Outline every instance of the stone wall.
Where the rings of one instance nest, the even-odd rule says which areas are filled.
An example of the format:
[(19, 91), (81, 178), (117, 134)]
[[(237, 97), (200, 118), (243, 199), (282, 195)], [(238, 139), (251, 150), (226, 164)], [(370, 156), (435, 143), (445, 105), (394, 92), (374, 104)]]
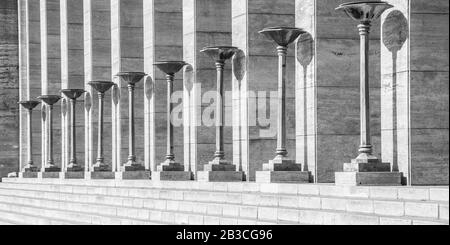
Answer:
[(17, 0), (2, 0), (0, 3), (0, 177), (7, 175), (7, 173), (18, 170), (19, 158), (19, 116), (17, 103), (19, 96), (18, 47), (18, 15)]

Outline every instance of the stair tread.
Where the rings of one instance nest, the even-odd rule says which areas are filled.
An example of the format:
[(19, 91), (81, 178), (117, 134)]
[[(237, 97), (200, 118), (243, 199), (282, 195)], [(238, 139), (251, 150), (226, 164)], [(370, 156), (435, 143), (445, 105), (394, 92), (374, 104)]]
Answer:
[[(330, 213), (336, 213), (343, 214), (356, 215), (369, 217), (375, 217), (395, 219), (411, 220), (418, 221), (431, 222), (435, 222), (444, 224), (448, 224), (450, 222), (440, 219), (430, 218), (410, 216), (391, 216), (381, 215), (370, 213), (352, 212), (337, 210), (318, 209), (314, 209), (300, 208), (302, 209), (293, 208), (281, 207), (282, 209), (293, 210), (299, 210), (319, 212)], [(182, 211), (164, 210), (153, 210), (155, 211), (168, 212), (175, 213), (188, 214), (199, 215), (211, 217), (219, 217), (227, 219), (236, 219), (252, 221), (256, 220), (259, 222), (275, 222), (278, 220), (268, 220), (244, 218), (232, 216), (225, 216), (223, 215), (219, 216), (211, 214), (191, 212)], [(142, 208), (126, 206), (108, 204), (104, 204), (84, 202), (74, 201), (69, 202), (79, 204), (86, 205), (91, 205), (109, 207), (119, 208), (142, 209), (152, 210), (148, 208)], [(44, 198), (39, 198), (19, 196), (13, 196), (12, 197), (41, 200), (45, 201), (62, 202), (68, 202), (68, 201), (54, 199)], [(0, 201), (0, 203), (5, 203), (26, 206), (37, 207), (32, 205), (27, 205)], [(285, 224), (294, 224), (298, 225), (300, 223), (292, 222), (282, 222)], [(107, 217), (113, 217), (105, 214), (95, 214), (95, 215)], [(125, 217), (121, 217), (127, 219), (134, 219), (136, 218)], [(207, 203), (210, 204), (221, 204), (219, 203)], [(63, 209), (52, 209), (61, 211)], [(238, 205), (241, 206), (248, 206), (246, 205)], [(67, 211), (70, 212), (76, 212), (74, 211)], [(83, 195), (89, 195), (88, 193)], [(154, 199), (157, 200), (162, 200), (160, 199)], [(257, 206), (260, 207), (265, 207), (263, 206)], [(118, 216), (113, 216), (117, 217), (121, 218)]]
[[(32, 214), (25, 214), (13, 211), (7, 210), (0, 208), (0, 213), (3, 212), (11, 214), (11, 213), (14, 214), (23, 216), (32, 217), (36, 218), (49, 220), (53, 221), (60, 222), (67, 224), (78, 225), (88, 225), (88, 223), (86, 223), (74, 221), (64, 219), (56, 218), (52, 218), (40, 215)], [(21, 221), (7, 219), (6, 221), (15, 225), (27, 225), (27, 223), (25, 222), (19, 222)], [(5, 218), (1, 218), (4, 220), (5, 220)], [(0, 202), (0, 203), (4, 203), (2, 202)]]
[[(67, 185), (63, 185), (66, 186), (76, 187), (97, 188), (106, 188), (129, 189), (144, 189), (164, 191), (186, 192), (201, 193), (212, 193), (216, 194), (219, 193), (251, 195), (274, 196), (290, 197), (294, 196), (305, 197), (317, 197), (330, 199), (349, 200), (358, 200), (362, 201), (366, 200), (393, 202), (423, 203), (449, 204), (449, 202), (445, 201), (426, 200), (404, 199), (375, 198), (354, 197), (350, 196), (340, 196), (320, 195), (294, 194), (281, 194), (254, 192), (236, 192), (214, 191), (201, 190), (179, 189), (173, 189), (167, 188), (163, 189), (148, 187), (150, 188), (132, 187), (117, 187), (97, 186)], [(113, 196), (111, 195), (97, 194), (81, 193), (77, 193), (59, 190), (47, 190), (27, 189), (13, 188), (17, 190), (30, 191), (35, 191), (53, 193), (57, 192), (58, 193), (77, 194), (94, 195)], [(44, 185), (51, 186), (51, 184), (44, 184), (40, 183), (37, 185)], [(0, 183), (0, 189), (9, 189), (7, 188), (2, 188)], [(135, 198), (140, 198), (138, 197), (132, 197)]]

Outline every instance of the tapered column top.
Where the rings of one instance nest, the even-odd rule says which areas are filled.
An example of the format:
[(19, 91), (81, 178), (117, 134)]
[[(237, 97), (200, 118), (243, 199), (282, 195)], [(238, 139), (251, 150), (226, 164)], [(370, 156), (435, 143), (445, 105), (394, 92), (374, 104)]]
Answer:
[(29, 101), (21, 101), (17, 103), (25, 108), (25, 109), (32, 110), (40, 104), (40, 102), (39, 101), (31, 100)]
[(212, 59), (216, 61), (222, 62), (229, 59), (233, 57), (236, 52), (238, 51), (238, 47), (226, 46), (209, 46), (211, 47), (206, 47), (201, 50), (200, 52), (204, 53), (210, 57)]
[(122, 79), (126, 82), (131, 85), (133, 85), (141, 81), (147, 74), (143, 72), (119, 72), (116, 76), (120, 77)]
[(63, 89), (65, 90), (61, 90), (61, 93), (65, 95), (66, 97), (70, 99), (75, 100), (82, 96), (86, 91), (83, 89)]
[(259, 32), (259, 33), (264, 35), (268, 38), (271, 39), (276, 42), (279, 46), (283, 46), (285, 47), (292, 43), (293, 42), (302, 34), (306, 33), (306, 31), (300, 28), (288, 27), (268, 27)]
[(62, 97), (58, 95), (43, 95), (36, 98), (42, 101), (46, 104), (49, 105), (53, 105), (57, 103)]
[(104, 93), (108, 91), (110, 89), (116, 84), (110, 81), (92, 81), (88, 83), (91, 87), (93, 87), (96, 91), (100, 93)]
[(163, 72), (168, 75), (174, 75), (174, 74), (179, 72), (183, 67), (187, 65), (187, 63), (183, 61), (159, 61), (154, 63), (154, 65), (160, 69)]
[(342, 4), (335, 10), (342, 10), (351, 18), (357, 21), (364, 23), (368, 23), (375, 20), (379, 18), (384, 11), (393, 7), (393, 6), (386, 2), (381, 2), (366, 1), (362, 2), (351, 2)]

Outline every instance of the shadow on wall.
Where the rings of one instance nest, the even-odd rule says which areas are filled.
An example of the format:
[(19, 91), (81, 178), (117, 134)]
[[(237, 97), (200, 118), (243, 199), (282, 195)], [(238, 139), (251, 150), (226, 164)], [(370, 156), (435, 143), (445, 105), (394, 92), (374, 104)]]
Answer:
[[(308, 127), (307, 108), (308, 104), (307, 95), (308, 71), (308, 67), (312, 61), (314, 57), (315, 53), (314, 44), (314, 39), (310, 33), (306, 33), (301, 35), (297, 40), (296, 45), (296, 52), (297, 52), (296, 56), (297, 60), (303, 69), (303, 88), (304, 86), (303, 93), (303, 115), (299, 115), (303, 117), (303, 122), (304, 128), (303, 132), (304, 138), (304, 147), (303, 151), (304, 155), (303, 162), (303, 171), (314, 171), (314, 176), (317, 176), (316, 169), (310, 169), (308, 162), (308, 141), (307, 143)], [(312, 179), (311, 182), (315, 182)]]
[(398, 139), (397, 130), (397, 95), (397, 55), (407, 40), (409, 35), (409, 29), (408, 22), (404, 14), (396, 9), (388, 14), (383, 24), (383, 43), (388, 50), (392, 53), (392, 85), (391, 83), (392, 91), (392, 104), (393, 112), (392, 110), (393, 140), (393, 154), (392, 171), (399, 171), (397, 152), (398, 154), (398, 148), (397, 143)]

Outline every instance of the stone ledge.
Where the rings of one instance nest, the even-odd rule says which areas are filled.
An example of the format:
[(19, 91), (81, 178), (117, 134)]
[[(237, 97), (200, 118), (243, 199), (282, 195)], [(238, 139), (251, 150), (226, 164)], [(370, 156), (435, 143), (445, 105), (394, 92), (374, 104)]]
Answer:
[(116, 180), (148, 180), (151, 178), (151, 174), (150, 171), (127, 171), (123, 172), (115, 172), (114, 175)]

